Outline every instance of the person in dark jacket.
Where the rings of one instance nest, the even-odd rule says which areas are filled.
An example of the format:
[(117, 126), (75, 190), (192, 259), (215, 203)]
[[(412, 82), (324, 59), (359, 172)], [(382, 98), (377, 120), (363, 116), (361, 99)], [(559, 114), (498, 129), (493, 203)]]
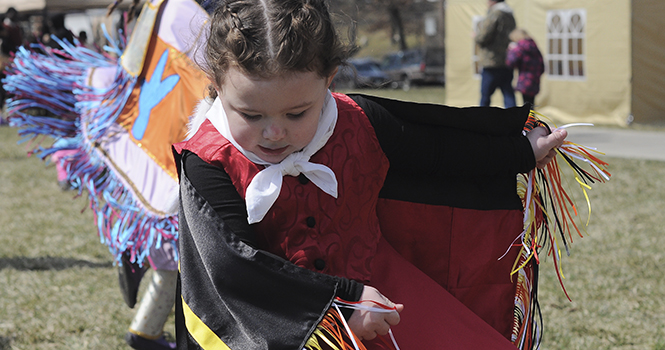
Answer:
[(540, 78), (544, 71), (544, 64), (543, 57), (535, 42), (524, 29), (519, 28), (510, 33), (511, 42), (507, 53), (506, 64), (510, 67), (518, 70), (518, 81), (514, 89), (522, 94), (524, 103), (529, 103), (535, 107), (535, 97), (540, 90)]
[(514, 92), (512, 85), (513, 70), (505, 64), (507, 47), (510, 42), (509, 35), (516, 27), (516, 23), (514, 18), (512, 9), (502, 0), (488, 0), (489, 9), (487, 15), (480, 24), (480, 28), (475, 37), (475, 41), (478, 46), (479, 63), (482, 67), (481, 80), (481, 95), (480, 106), (489, 106), (491, 97), (494, 92), (497, 88), (501, 89), (504, 99), (504, 104), (506, 108), (512, 107), (516, 106)]

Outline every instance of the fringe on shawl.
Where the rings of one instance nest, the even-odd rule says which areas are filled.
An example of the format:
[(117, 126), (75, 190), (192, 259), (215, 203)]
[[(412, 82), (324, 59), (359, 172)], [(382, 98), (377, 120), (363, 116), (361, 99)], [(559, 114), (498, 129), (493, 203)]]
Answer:
[(366, 350), (362, 342), (345, 328), (344, 322), (337, 310), (330, 308), (326, 314), (306, 343), (304, 349), (309, 350)]
[[(587, 191), (591, 189), (590, 184), (609, 181), (611, 175), (607, 170), (608, 164), (597, 157), (592, 153), (603, 154), (594, 149), (566, 141), (557, 151), (557, 156), (543, 169), (536, 169), (518, 178), (518, 192), (523, 201), (524, 211), (524, 230), (518, 238), (520, 250), (511, 275), (517, 275), (517, 292), (515, 298), (515, 317), (512, 340), (519, 349), (539, 349), (542, 335), (542, 318), (537, 298), (538, 272), (541, 251), (545, 248), (548, 255), (552, 257), (553, 264), (564, 294), (570, 299), (563, 282), (563, 273), (561, 265), (561, 246), (569, 256), (569, 246), (573, 240), (573, 231), (581, 238), (584, 228), (579, 221), (577, 206), (564, 186), (564, 179), (561, 172), (560, 161), (569, 166), (573, 171), (575, 181), (579, 186), (585, 198), (589, 216), (586, 221), (587, 226), (592, 211)], [(545, 117), (532, 110), (524, 129), (528, 131), (539, 126), (550, 127), (537, 117)], [(577, 162), (586, 164), (586, 170)]]
[[(542, 327), (543, 321), (537, 296), (538, 278), (538, 264), (531, 262), (517, 272), (517, 285), (515, 297), (513, 328), (512, 331), (511, 340), (518, 349), (538, 349), (542, 338)], [(518, 261), (524, 262), (528, 257), (523, 251)]]
[[(346, 321), (341, 314), (340, 308), (346, 308), (358, 310), (365, 310), (382, 313), (389, 312), (396, 310), (394, 306), (389, 306), (375, 302), (364, 301), (353, 302), (345, 301), (337, 297), (334, 301), (331, 307), (324, 316), (323, 320), (318, 324), (315, 330), (306, 343), (303, 349), (308, 350), (366, 350), (365, 346), (353, 332)], [(389, 330), (387, 336), (377, 336), (376, 340), (381, 342), (381, 349), (387, 349), (400, 350), (391, 330)], [(390, 342), (386, 337), (389, 336)]]
[[(166, 216), (149, 211), (138, 199), (135, 193), (123, 183), (115, 173), (99, 144), (112, 134), (111, 130), (129, 97), (137, 80), (121, 68), (116, 58), (121, 56), (126, 41), (121, 34), (119, 42), (105, 49), (109, 54), (100, 54), (83, 47), (59, 41), (63, 49), (56, 50), (40, 45), (34, 46), (32, 51), (21, 48), (7, 70), (7, 78), (3, 80), (6, 89), (10, 95), (7, 106), (10, 125), (19, 129), (19, 135), (25, 136), (20, 142), (31, 141), (29, 154), (37, 154), (42, 160), (61, 149), (72, 149), (71, 144), (65, 148), (61, 147), (56, 143), (49, 147), (41, 146), (50, 137), (55, 139), (70, 138), (74, 143), (76, 152), (66, 158), (67, 181), (82, 195), (83, 190), (87, 190), (90, 208), (94, 214), (101, 242), (107, 245), (116, 262), (121, 264), (121, 257), (125, 250), (129, 252), (130, 260), (142, 266), (152, 247), (159, 249), (163, 241), (175, 242), (178, 237), (178, 227), (177, 214)], [(92, 88), (84, 81), (90, 68), (118, 67), (114, 83), (107, 89)], [(36, 111), (47, 115), (36, 115)]]

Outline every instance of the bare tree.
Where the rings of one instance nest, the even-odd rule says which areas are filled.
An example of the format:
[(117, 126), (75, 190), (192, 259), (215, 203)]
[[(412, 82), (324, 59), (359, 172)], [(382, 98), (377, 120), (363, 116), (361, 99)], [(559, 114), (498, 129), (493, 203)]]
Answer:
[(423, 29), (423, 13), (443, 8), (438, 2), (419, 0), (330, 0), (333, 13), (337, 14), (337, 24), (346, 29), (351, 39), (355, 42), (359, 27), (369, 31), (384, 30), (389, 31), (391, 40), (401, 51), (409, 48), (405, 37), (413, 34), (422, 35)]
[(408, 2), (411, 2), (411, 0), (377, 0), (378, 2), (383, 4), (387, 9), (390, 21), (392, 34), (391, 39), (394, 43), (398, 43), (400, 50), (405, 50), (408, 48), (406, 42), (404, 26), (400, 12), (402, 10), (406, 7), (408, 7)]

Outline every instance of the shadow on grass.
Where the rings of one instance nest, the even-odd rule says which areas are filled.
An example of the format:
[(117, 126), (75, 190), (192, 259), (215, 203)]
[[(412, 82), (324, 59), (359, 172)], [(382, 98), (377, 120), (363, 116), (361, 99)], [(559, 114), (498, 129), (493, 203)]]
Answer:
[[(32, 258), (22, 257), (0, 258), (0, 270), (8, 268), (12, 268), (18, 270), (28, 271), (51, 270), (62, 270), (77, 267), (100, 268), (109, 268), (114, 265), (110, 262), (104, 262), (100, 263), (77, 259), (57, 257), (42, 257)], [(3, 349), (2, 346), (2, 338), (0, 338), (0, 350)]]
[(9, 350), (12, 348), (11, 345), (11, 340), (9, 337), (1, 336), (0, 337), (0, 350)]

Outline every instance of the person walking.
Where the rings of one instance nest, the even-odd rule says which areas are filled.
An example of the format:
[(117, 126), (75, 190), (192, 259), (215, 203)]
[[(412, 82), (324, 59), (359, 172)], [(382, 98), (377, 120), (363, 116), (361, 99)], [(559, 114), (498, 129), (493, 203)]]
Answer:
[(480, 23), (480, 28), (475, 37), (475, 41), (479, 48), (479, 62), (482, 67), (481, 80), (481, 95), (480, 106), (489, 106), (491, 97), (495, 90), (499, 88), (502, 92), (504, 99), (504, 104), (506, 108), (512, 107), (516, 106), (514, 91), (512, 86), (513, 70), (506, 65), (506, 51), (510, 42), (509, 35), (516, 27), (516, 23), (514, 18), (512, 9), (502, 0), (489, 0), (488, 3), (489, 8), (488, 13), (484, 20)]
[(513, 69), (518, 69), (518, 81), (514, 89), (522, 94), (524, 103), (530, 103), (532, 107), (535, 106), (535, 97), (538, 93), (540, 89), (540, 78), (544, 71), (544, 63), (542, 55), (535, 42), (524, 29), (519, 28), (514, 30), (510, 33), (511, 44), (510, 42), (506, 60), (506, 64)]

